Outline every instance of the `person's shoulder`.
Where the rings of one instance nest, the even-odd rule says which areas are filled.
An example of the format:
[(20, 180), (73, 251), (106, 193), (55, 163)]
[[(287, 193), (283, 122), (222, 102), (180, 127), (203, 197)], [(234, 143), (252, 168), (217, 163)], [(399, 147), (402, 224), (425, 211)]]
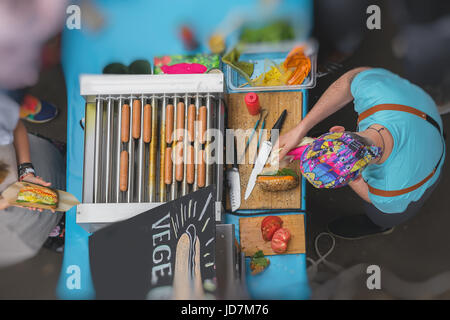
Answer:
[(403, 80), (402, 78), (388, 70), (381, 68), (366, 68), (357, 74), (356, 74), (352, 81), (352, 87), (362, 85), (366, 86), (371, 85), (375, 83), (384, 83), (387, 81), (399, 81)]

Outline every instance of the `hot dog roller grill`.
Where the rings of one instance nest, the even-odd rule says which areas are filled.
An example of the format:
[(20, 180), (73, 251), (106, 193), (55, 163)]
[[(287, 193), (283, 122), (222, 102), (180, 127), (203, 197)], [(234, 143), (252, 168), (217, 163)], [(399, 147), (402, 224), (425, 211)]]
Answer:
[[(215, 184), (217, 188), (216, 221), (222, 221), (224, 118), (225, 111), (223, 101), (224, 82), (222, 73), (212, 74), (167, 75), (80, 75), (80, 93), (86, 99), (85, 114), (85, 129), (82, 203), (77, 206), (76, 222), (89, 232), (93, 232), (108, 224), (126, 219), (211, 184)], [(175, 153), (171, 164), (169, 158), (171, 152)], [(195, 116), (194, 127), (192, 120)]]

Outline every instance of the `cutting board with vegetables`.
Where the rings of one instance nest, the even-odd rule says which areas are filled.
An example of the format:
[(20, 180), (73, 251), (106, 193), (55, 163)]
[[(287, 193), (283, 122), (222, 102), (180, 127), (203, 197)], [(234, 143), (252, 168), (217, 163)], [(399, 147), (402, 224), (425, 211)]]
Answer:
[[(253, 256), (257, 251), (262, 250), (265, 255), (273, 255), (277, 254), (271, 249), (271, 241), (265, 241), (262, 236), (261, 227), (261, 223), (265, 216), (259, 217), (247, 217), (239, 219), (240, 241), (241, 249), (245, 254), (247, 256)], [(283, 221), (282, 227), (286, 228), (290, 231), (291, 237), (290, 241), (288, 242), (287, 251), (283, 254), (288, 254), (305, 253), (305, 239), (304, 218), (304, 214), (292, 214), (288, 215), (278, 215)]]
[[(245, 154), (245, 160), (239, 165), (239, 169), (241, 186), (241, 204), (240, 209), (262, 209), (285, 208), (301, 208), (301, 182), (296, 188), (286, 191), (275, 192), (263, 191), (257, 184), (247, 200), (244, 199), (245, 192), (247, 185), (253, 166), (261, 125), (260, 123)], [(262, 135), (260, 146), (264, 140), (270, 139), (270, 130), (273, 126), (278, 118), (286, 108), (287, 114), (280, 135), (287, 132), (298, 124), (302, 117), (303, 104), (301, 92), (263, 92), (258, 94), (260, 104), (262, 109), (268, 110), (265, 127), (267, 135)], [(260, 115), (253, 116), (248, 113), (244, 98), (246, 93), (233, 93), (227, 95), (228, 109), (228, 117), (227, 124), (229, 129), (239, 129), (237, 139), (244, 139), (247, 141), (251, 131)], [(288, 166), (300, 175), (298, 168), (298, 163), (294, 162)], [(245, 144), (238, 141), (238, 155), (242, 154)], [(230, 211), (230, 206), (227, 191), (226, 196), (226, 208)]]

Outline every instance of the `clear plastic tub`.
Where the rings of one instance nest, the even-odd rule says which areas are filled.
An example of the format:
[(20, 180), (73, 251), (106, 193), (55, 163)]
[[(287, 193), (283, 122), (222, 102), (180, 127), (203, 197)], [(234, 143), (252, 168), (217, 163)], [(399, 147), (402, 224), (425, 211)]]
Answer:
[(228, 92), (253, 92), (276, 91), (298, 91), (304, 89), (309, 89), (315, 87), (317, 74), (317, 58), (318, 46), (316, 41), (312, 39), (302, 43), (296, 42), (289, 42), (281, 43), (276, 45), (270, 44), (247, 45), (241, 55), (239, 61), (244, 61), (254, 63), (254, 71), (251, 79), (254, 80), (265, 71), (264, 68), (265, 60), (269, 59), (278, 65), (283, 62), (290, 51), (295, 45), (301, 44), (305, 45), (305, 55), (309, 57), (311, 61), (311, 71), (301, 85), (266, 86), (252, 86), (248, 85), (246, 79), (239, 74), (235, 69), (231, 68), (228, 64), (224, 64), (224, 70)]

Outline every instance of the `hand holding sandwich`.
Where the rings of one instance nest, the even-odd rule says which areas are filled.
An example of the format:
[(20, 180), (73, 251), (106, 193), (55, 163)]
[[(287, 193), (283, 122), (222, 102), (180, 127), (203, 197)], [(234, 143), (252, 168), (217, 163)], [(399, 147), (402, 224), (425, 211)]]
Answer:
[[(44, 181), (41, 177), (40, 177), (30, 174), (23, 178), (22, 181), (32, 183), (37, 185), (41, 185), (45, 187), (49, 187), (52, 183)], [(0, 196), (0, 210), (3, 210), (7, 208), (12, 205), (6, 200), (6, 199)], [(28, 207), (16, 205), (18, 207), (25, 208), (30, 210), (42, 212), (43, 209), (39, 208), (32, 207)], [(54, 212), (56, 211), (52, 209), (48, 209)]]
[[(44, 181), (41, 177), (30, 174), (22, 178), (22, 181), (29, 182), (34, 184), (41, 185), (47, 187), (48, 187), (52, 184), (49, 182)], [(40, 208), (28, 207), (19, 206), (21, 207), (29, 209), (34, 211), (38, 210), (37, 211), (41, 212), (44, 210)], [(53, 212), (55, 212), (56, 211), (52, 209), (48, 209), (51, 210)]]

